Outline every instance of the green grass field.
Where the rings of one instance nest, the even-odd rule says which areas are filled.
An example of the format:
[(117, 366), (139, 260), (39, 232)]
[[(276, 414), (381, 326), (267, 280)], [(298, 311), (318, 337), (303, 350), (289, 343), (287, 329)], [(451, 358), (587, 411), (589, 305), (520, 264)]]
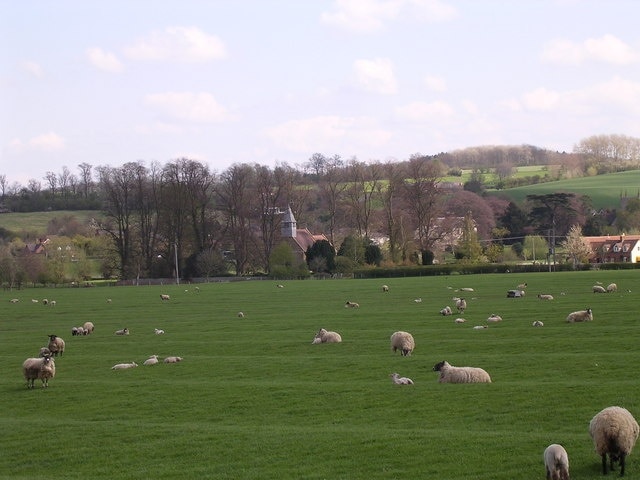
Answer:
[[(0, 453), (0, 479), (363, 479), (428, 478), (505, 480), (543, 478), (542, 452), (549, 443), (562, 443), (569, 453), (572, 478), (600, 479), (600, 464), (588, 434), (588, 422), (602, 407), (623, 405), (640, 419), (640, 384), (637, 379), (640, 320), (636, 311), (640, 280), (636, 271), (594, 271), (590, 272), (452, 276), (379, 280), (321, 280), (289, 281), (280, 289), (271, 280), (202, 284), (198, 293), (193, 286), (28, 289), (0, 294), (0, 332), (5, 358), (0, 364)], [(36, 355), (52, 332), (66, 339), (66, 352), (56, 360), (57, 372), (48, 389), (27, 389), (21, 373), (23, 359)], [(483, 367), (492, 375), (492, 384), (439, 384), (432, 366), (439, 361)], [(462, 326), (438, 313), (462, 287), (473, 287)], [(398, 329), (413, 333), (417, 345), (410, 358), (390, 353), (389, 336)], [(340, 344), (310, 345), (319, 327), (338, 331), (344, 339)], [(181, 364), (141, 366), (150, 354), (184, 356)], [(568, 312), (593, 307), (593, 323), (565, 324)], [(71, 327), (88, 320), (95, 322), (95, 334), (72, 338)], [(640, 478), (639, 450), (628, 458), (626, 478)], [(616, 281), (620, 290), (613, 294), (591, 294), (591, 285)], [(529, 284), (525, 298), (508, 299), (505, 292), (523, 281)], [(394, 386), (388, 377), (393, 371), (414, 379), (415, 386)], [(494, 312), (505, 320), (484, 330), (473, 330)], [(135, 360), (140, 367), (113, 372), (112, 365)], [(552, 293), (556, 300), (545, 302), (535, 298), (539, 292)], [(32, 298), (56, 300), (56, 307), (31, 302)], [(114, 336), (114, 330), (129, 327), (130, 336)], [(346, 299), (360, 303), (360, 309), (344, 308)], [(160, 293), (170, 293), (171, 301), (161, 303)], [(533, 320), (543, 320), (544, 328), (531, 327)], [(154, 335), (154, 327), (165, 329), (166, 335)], [(390, 293), (381, 292), (382, 282), (390, 285)]]
[(86, 210), (61, 210), (59, 211), (37, 212), (20, 213), (22, 212), (0, 214), (0, 227), (4, 228), (21, 235), (25, 232), (42, 235), (46, 232), (49, 221), (56, 217), (62, 218), (68, 216), (75, 216), (79, 222), (83, 224), (102, 214), (98, 211)]

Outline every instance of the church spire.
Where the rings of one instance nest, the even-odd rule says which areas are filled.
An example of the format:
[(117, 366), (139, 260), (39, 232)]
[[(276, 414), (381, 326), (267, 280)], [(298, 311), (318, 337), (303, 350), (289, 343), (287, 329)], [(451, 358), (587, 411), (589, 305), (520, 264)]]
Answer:
[(287, 210), (284, 214), (281, 224), (281, 236), (286, 237), (295, 238), (297, 234), (297, 223), (291, 209), (289, 205)]

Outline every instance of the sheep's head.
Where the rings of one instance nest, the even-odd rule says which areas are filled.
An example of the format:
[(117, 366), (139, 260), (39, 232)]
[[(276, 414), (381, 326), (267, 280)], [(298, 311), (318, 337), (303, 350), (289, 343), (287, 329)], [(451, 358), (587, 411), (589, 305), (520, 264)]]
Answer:
[(438, 363), (433, 367), (433, 371), (439, 371), (449, 363), (445, 361), (442, 361)]
[(55, 340), (57, 337), (57, 335), (53, 334), (52, 334), (48, 336), (51, 341)]

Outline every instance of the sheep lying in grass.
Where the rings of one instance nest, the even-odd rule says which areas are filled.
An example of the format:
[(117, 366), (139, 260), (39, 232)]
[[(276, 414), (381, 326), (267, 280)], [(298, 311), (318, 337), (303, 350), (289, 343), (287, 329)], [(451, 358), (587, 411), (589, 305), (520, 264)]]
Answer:
[(550, 444), (545, 450), (543, 454), (543, 459), (545, 467), (547, 480), (570, 480), (569, 471), (569, 464), (568, 455), (564, 447), (558, 444)]
[(349, 301), (346, 301), (345, 306), (345, 308), (359, 308), (360, 306), (358, 303)]
[(110, 368), (113, 370), (127, 369), (134, 368), (138, 366), (135, 362), (130, 362), (132, 363), (122, 363), (116, 364)]
[(48, 387), (48, 381), (55, 376), (55, 362), (51, 356), (43, 356), (45, 357), (33, 358), (27, 358), (23, 363), (23, 374), (29, 388), (34, 388), (34, 381), (39, 378), (42, 382), (42, 387), (44, 388)]
[(415, 342), (413, 337), (410, 333), (402, 331), (396, 331), (390, 336), (391, 349), (394, 354), (398, 349), (400, 351), (402, 356), (410, 356), (415, 348)]
[(459, 291), (472, 292), (475, 290), (473, 288), (469, 287), (464, 287), (459, 289), (461, 290)]
[(586, 310), (576, 311), (569, 314), (566, 319), (566, 322), (571, 323), (593, 321), (593, 314), (591, 308), (587, 308)]
[(314, 337), (311, 344), (332, 343), (341, 343), (342, 339), (339, 333), (332, 331), (328, 331), (322, 327)]
[(154, 329), (155, 336), (156, 335), (160, 335), (165, 334), (165, 331), (162, 329), (156, 329), (158, 328)]
[(439, 313), (444, 316), (447, 316), (452, 315), (452, 310), (450, 306), (445, 306), (445, 307), (441, 309)]
[(88, 321), (83, 324), (84, 331), (84, 335), (88, 335), (93, 333), (95, 328), (93, 323), (89, 321)]
[(454, 321), (454, 323), (459, 324), (465, 323), (467, 321), (463, 318), (456, 318)]
[(502, 317), (500, 315), (492, 314), (487, 318), (487, 322), (497, 323), (498, 322), (502, 321)]
[(607, 293), (607, 290), (603, 287), (599, 285), (594, 285), (592, 288), (592, 292), (595, 293)]
[(554, 299), (553, 295), (547, 294), (538, 294), (538, 298), (541, 300), (552, 300)]
[(389, 292), (389, 288), (388, 285), (382, 285), (382, 291), (385, 292)]
[(170, 295), (166, 294), (160, 294), (160, 297), (162, 301), (166, 301), (170, 300)]
[(397, 373), (391, 373), (390, 376), (392, 380), (393, 383), (399, 385), (414, 385), (414, 383), (412, 379), (406, 377), (402, 377)]
[(491, 379), (488, 373), (481, 368), (475, 367), (455, 367), (451, 365), (446, 361), (441, 361), (434, 366), (432, 370), (440, 372), (438, 383), (491, 383)]
[(9, 301), (12, 303), (14, 303), (14, 304), (19, 302), (19, 299), (15, 298), (13, 298)]
[(537, 320), (533, 322), (532, 321), (532, 326), (536, 327), (540, 327), (544, 326), (544, 323), (541, 321)]
[(129, 329), (125, 327), (125, 328), (118, 330), (113, 333), (116, 335), (122, 336), (125, 335), (129, 335)]
[(476, 330), (481, 330), (489, 328), (488, 327), (488, 325), (477, 325), (472, 328)]
[(623, 476), (625, 472), (625, 461), (627, 456), (631, 453), (640, 432), (640, 428), (637, 422), (629, 411), (624, 408), (617, 406), (612, 406), (604, 409), (594, 416), (590, 422), (589, 427), (589, 432), (594, 444), (596, 453), (602, 457), (602, 473), (607, 474), (607, 453), (609, 456), (609, 467), (612, 471), (614, 467), (614, 462), (618, 462), (620, 466), (620, 476)]
[(51, 352), (53, 356), (63, 355), (65, 348), (65, 343), (63, 339), (54, 334), (49, 335), (49, 342), (48, 347)]
[(617, 291), (617, 285), (616, 283), (612, 283), (608, 285), (606, 289), (608, 293), (613, 293)]
[(159, 355), (151, 355), (148, 359), (143, 362), (143, 365), (147, 366), (152, 365), (159, 363), (158, 356)]
[(183, 357), (175, 356), (169, 356), (164, 359), (163, 362), (168, 364), (169, 363), (177, 363), (182, 361), (183, 359)]
[(240, 318), (244, 318), (245, 316), (245, 314), (241, 311), (240, 310), (237, 314), (237, 317)]

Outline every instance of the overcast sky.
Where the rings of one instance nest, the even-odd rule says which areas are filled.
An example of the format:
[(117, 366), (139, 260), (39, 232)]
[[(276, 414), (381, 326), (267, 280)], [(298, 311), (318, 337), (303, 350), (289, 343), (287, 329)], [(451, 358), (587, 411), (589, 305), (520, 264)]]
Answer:
[(598, 134), (640, 135), (640, 2), (633, 0), (179, 0), (0, 0), (0, 173), (25, 185), (31, 177), (41, 181), (48, 171), (61, 172), (64, 165), (77, 175), (79, 164), (119, 166), (130, 161), (165, 162), (184, 157), (200, 161), (219, 173), (235, 163), (304, 165), (314, 152), (368, 161), (404, 160), (414, 153), (429, 155), (477, 145), (524, 144), (568, 152), (581, 139)]

